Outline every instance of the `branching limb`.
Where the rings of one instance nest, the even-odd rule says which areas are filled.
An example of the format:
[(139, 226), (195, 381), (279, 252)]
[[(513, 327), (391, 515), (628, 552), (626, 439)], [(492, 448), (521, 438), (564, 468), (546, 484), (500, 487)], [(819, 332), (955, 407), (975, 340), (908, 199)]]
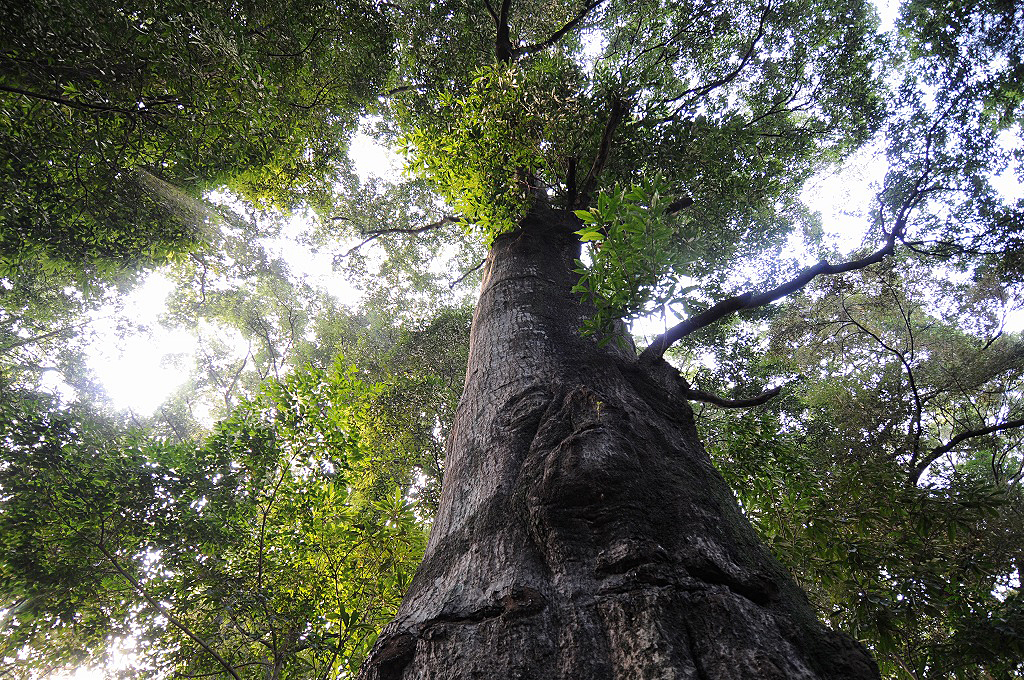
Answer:
[(728, 399), (712, 393), (692, 388), (686, 389), (686, 397), (691, 400), (711, 404), (723, 408), (745, 408), (760, 405), (765, 403), (779, 394), (784, 386), (777, 386), (754, 397), (746, 399)]
[(741, 58), (739, 64), (730, 72), (715, 80), (696, 88), (692, 88), (675, 97), (662, 101), (667, 104), (678, 101), (689, 96), (692, 99), (704, 96), (716, 89), (729, 83), (736, 79), (749, 64), (753, 58), (757, 47), (764, 35), (768, 17), (771, 10), (770, 2), (765, 7), (760, 17), (757, 30), (746, 51)]
[(0, 355), (6, 353), (23, 346), (47, 340), (80, 328), (87, 325), (93, 321), (91, 318), (87, 320), (76, 324), (66, 326), (52, 331), (37, 335), (20, 339), (8, 345), (0, 347)]
[(598, 5), (602, 4), (606, 0), (593, 0), (572, 19), (556, 31), (546, 39), (538, 43), (517, 48), (512, 50), (512, 58), (514, 59), (547, 49), (555, 44), (569, 32), (578, 27), (585, 19)]
[(931, 464), (954, 449), (963, 442), (973, 438), (986, 435), (1005, 430), (1024, 427), (1024, 419), (1015, 419), (992, 425), (962, 432), (951, 439), (946, 444), (935, 447), (921, 460), (913, 467), (908, 478), (908, 485), (912, 486), (917, 484), (921, 476)]
[(861, 332), (870, 337), (882, 348), (896, 357), (906, 373), (910, 390), (914, 400), (914, 411), (908, 426), (908, 435), (913, 441), (913, 459), (915, 462), (919, 454), (923, 430), (922, 422), (924, 402), (916, 380), (912, 363), (913, 359), (913, 330), (909, 321), (909, 314), (905, 313), (903, 306), (893, 291), (894, 300), (905, 320), (911, 344), (911, 355), (909, 360), (906, 353), (888, 343), (878, 334), (856, 319), (855, 319), (844, 298), (840, 303), (849, 321)]
[[(382, 236), (390, 234), (418, 234), (423, 233), (437, 229), (451, 223), (458, 222), (461, 218), (457, 216), (447, 216), (439, 220), (432, 223), (417, 227), (397, 228), (386, 228), (365, 232), (361, 235), (367, 236), (364, 240), (346, 252), (344, 257), (348, 257), (365, 245), (373, 241)], [(333, 218), (337, 220), (344, 218)]]
[(408, 92), (417, 92), (429, 89), (433, 87), (433, 83), (422, 83), (420, 84), (408, 84), (395, 87), (381, 94), (380, 96), (386, 98)]
[(480, 262), (470, 269), (466, 271), (456, 279), (449, 284), (449, 288), (453, 289), (470, 275), (483, 267), (487, 260), (483, 258)]
[(598, 151), (593, 164), (584, 181), (576, 205), (586, 205), (601, 173), (604, 169), (610, 156), (612, 141), (619, 126), (629, 113), (632, 103), (616, 96), (612, 101), (610, 113), (603, 132)]
[(511, 33), (509, 19), (511, 0), (503, 0), (495, 18), (496, 31), (495, 44), (495, 55), (499, 62), (506, 63), (512, 61), (513, 57), (513, 48), (511, 40)]
[(112, 566), (118, 574), (122, 576), (147, 603), (165, 617), (169, 623), (178, 629), (197, 644), (205, 651), (235, 680), (241, 680), (235, 668), (206, 642), (173, 615), (170, 611), (154, 598), (140, 581), (120, 564), (119, 560), (107, 550), (101, 539), (94, 544)]
[(146, 114), (159, 113), (151, 107), (163, 105), (175, 105), (179, 103), (177, 99), (163, 99), (144, 102), (145, 106), (140, 108), (139, 104), (129, 107), (125, 107), (108, 104), (98, 104), (82, 101), (72, 100), (60, 97), (4, 85), (0, 85), (0, 91), (3, 91), (53, 103), (70, 108), (112, 114), (121, 114), (132, 117)]
[(789, 295), (801, 289), (819, 275), (833, 275), (861, 269), (880, 262), (894, 252), (897, 239), (902, 235), (902, 229), (898, 226), (888, 237), (885, 245), (869, 255), (862, 258), (835, 265), (823, 260), (817, 264), (804, 270), (793, 279), (759, 295), (749, 292), (727, 298), (701, 313), (684, 320), (657, 337), (641, 355), (639, 360), (649, 363), (661, 358), (669, 347), (691, 333), (713, 324), (737, 312), (759, 308)]

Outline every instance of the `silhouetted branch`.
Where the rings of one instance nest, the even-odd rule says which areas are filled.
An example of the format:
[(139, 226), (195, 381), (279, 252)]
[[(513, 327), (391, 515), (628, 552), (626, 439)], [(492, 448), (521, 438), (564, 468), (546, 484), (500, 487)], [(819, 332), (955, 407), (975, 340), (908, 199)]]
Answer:
[(718, 79), (697, 88), (691, 88), (676, 97), (664, 100), (664, 104), (678, 101), (689, 95), (693, 97), (701, 97), (720, 87), (724, 86), (739, 76), (753, 58), (756, 48), (764, 35), (767, 19), (772, 6), (768, 3), (761, 15), (756, 33), (736, 68)]
[(512, 50), (512, 58), (517, 58), (521, 56), (525, 56), (550, 47), (556, 43), (570, 31), (578, 27), (582, 22), (596, 7), (604, 2), (604, 0), (594, 0), (578, 13), (579, 14), (564, 25), (545, 40), (538, 43), (518, 48)]
[[(349, 256), (366, 244), (384, 235), (391, 234), (417, 234), (424, 233), (439, 228), (448, 224), (460, 221), (461, 218), (457, 216), (447, 216), (438, 221), (418, 227), (396, 228), (387, 228), (362, 233), (368, 237), (345, 253), (345, 257)], [(338, 221), (347, 218), (336, 217), (331, 219)]]
[(908, 481), (909, 485), (916, 485), (921, 476), (930, 465), (941, 457), (952, 451), (956, 447), (963, 442), (973, 438), (1009, 429), (1024, 427), (1024, 419), (1016, 419), (985, 427), (966, 431), (955, 436), (947, 443), (934, 448), (920, 461), (916, 463), (911, 471)]
[(714, 305), (710, 308), (677, 324), (656, 338), (641, 355), (641, 361), (652, 362), (660, 358), (671, 345), (690, 334), (737, 312), (758, 308), (787, 296), (801, 289), (817, 277), (823, 275), (833, 275), (861, 269), (879, 262), (894, 252), (899, 231), (895, 230), (889, 236), (885, 245), (866, 257), (836, 265), (823, 260), (817, 264), (804, 270), (791, 280), (763, 293), (757, 294), (749, 292), (727, 298)]
[(179, 100), (171, 99), (152, 101), (147, 106), (144, 101), (142, 107), (137, 104), (129, 108), (107, 104), (96, 104), (89, 102), (78, 101), (31, 91), (4, 85), (0, 85), (0, 91), (4, 91), (54, 103), (71, 108), (107, 113), (117, 113), (131, 116), (158, 112), (148, 107), (156, 105), (177, 104)]
[(455, 280), (449, 284), (450, 289), (453, 289), (470, 275), (475, 272), (479, 270), (486, 263), (486, 259), (482, 259), (479, 263), (470, 269), (465, 272)]
[(578, 204), (585, 205), (597, 182), (598, 177), (605, 167), (610, 156), (612, 140), (617, 129), (630, 110), (632, 103), (616, 96), (612, 98), (611, 108), (594, 162), (583, 183), (579, 195)]
[(743, 408), (757, 406), (765, 403), (779, 394), (784, 386), (778, 386), (762, 393), (754, 397), (746, 399), (729, 399), (704, 391), (692, 388), (686, 389), (686, 397), (691, 400), (710, 404), (724, 408)]
[(172, 624), (214, 658), (217, 663), (235, 680), (242, 680), (234, 667), (206, 642), (196, 634), (187, 626), (179, 620), (165, 607), (151, 595), (141, 582), (125, 569), (114, 555), (107, 550), (102, 539), (93, 544), (104, 556), (113, 567), (135, 590), (147, 603), (162, 615)]

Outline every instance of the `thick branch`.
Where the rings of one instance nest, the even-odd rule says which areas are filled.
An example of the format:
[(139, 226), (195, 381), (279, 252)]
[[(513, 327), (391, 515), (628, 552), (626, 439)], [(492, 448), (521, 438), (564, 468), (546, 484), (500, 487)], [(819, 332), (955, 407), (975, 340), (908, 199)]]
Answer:
[(666, 211), (667, 214), (671, 215), (679, 212), (694, 205), (694, 199), (689, 196), (684, 196), (674, 201), (667, 206)]
[(930, 465), (941, 457), (952, 451), (956, 447), (963, 442), (973, 438), (1009, 429), (1024, 427), (1024, 419), (1017, 419), (977, 429), (965, 431), (955, 436), (945, 444), (934, 448), (919, 462), (912, 468), (908, 481), (910, 485), (916, 485), (921, 476)]
[(578, 201), (578, 205), (584, 205), (589, 201), (589, 197), (596, 185), (598, 177), (605, 167), (610, 156), (612, 140), (618, 127), (629, 112), (631, 107), (631, 103), (616, 96), (612, 101), (610, 113), (602, 136), (596, 158), (582, 185)]
[(686, 391), (686, 397), (691, 400), (710, 404), (724, 408), (742, 408), (751, 407), (763, 404), (778, 395), (784, 386), (778, 386), (762, 393), (754, 397), (746, 399), (728, 399), (705, 391), (689, 388)]
[[(503, 0), (495, 20), (496, 27), (495, 50), (496, 57), (499, 62), (510, 62), (513, 58), (513, 49), (510, 32), (509, 17), (511, 0)], [(493, 8), (491, 8), (491, 13), (493, 17)]]
[(756, 294), (749, 292), (723, 300), (701, 313), (684, 320), (657, 337), (641, 355), (641, 361), (650, 363), (660, 358), (669, 347), (691, 333), (713, 324), (735, 313), (764, 306), (798, 291), (819, 275), (833, 275), (861, 269), (879, 262), (894, 252), (897, 235), (902, 232), (898, 227), (888, 238), (884, 246), (868, 256), (841, 264), (833, 265), (824, 260), (815, 265), (804, 270), (793, 279), (764, 293)]
[[(55, 96), (30, 91), (4, 85), (0, 85), (0, 91), (4, 91), (54, 103), (71, 108), (108, 113), (118, 113), (131, 116), (154, 112), (150, 109), (135, 107), (128, 108), (112, 105), (96, 104), (89, 102), (77, 101)], [(178, 100), (159, 100), (159, 104), (175, 104)]]
[(596, 7), (604, 2), (604, 0), (592, 0), (579, 14), (556, 31), (544, 41), (512, 50), (512, 58), (516, 58), (534, 53), (545, 49), (554, 45), (569, 32), (578, 27), (582, 22)]

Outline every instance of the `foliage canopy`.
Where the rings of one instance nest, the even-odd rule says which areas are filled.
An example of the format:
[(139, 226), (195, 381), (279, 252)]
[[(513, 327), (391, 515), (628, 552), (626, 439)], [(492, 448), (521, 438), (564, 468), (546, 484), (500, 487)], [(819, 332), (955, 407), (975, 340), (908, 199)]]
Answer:
[[(454, 297), (485, 246), (509, 234), (532, 209), (575, 213), (583, 246), (577, 289), (595, 308), (586, 331), (605, 339), (618, 322), (661, 318), (666, 331), (647, 341), (639, 360), (670, 359), (690, 382), (708, 447), (756, 526), (807, 588), (823, 617), (869, 644), (889, 677), (1021, 677), (1024, 617), (1020, 594), (1024, 351), (1005, 318), (1020, 306), (1024, 204), (997, 191), (996, 175), (1021, 172), (1022, 10), (1014, 1), (907, 0), (893, 32), (880, 36), (875, 11), (861, 0), (634, 0), (215, 3), (192, 0), (124, 5), (56, 1), (6, 4), (0, 35), (0, 445), (0, 577), (6, 672), (19, 676), (102, 658), (113, 639), (134, 636), (142, 643), (140, 673), (329, 677), (352, 672), (401, 593), (423, 543), (443, 469), (441, 443), (450, 424), (465, 362), (468, 314)], [(189, 328), (219, 323), (249, 343), (241, 359), (224, 343), (207, 345), (189, 388), (150, 422), (129, 426), (87, 404), (67, 404), (38, 392), (39, 376), (55, 366), (72, 382), (85, 309), (148, 267), (167, 261), (179, 282), (168, 321)], [(887, 169), (870, 209), (860, 216), (864, 242), (847, 254), (799, 195), (813, 173), (873, 150)], [(277, 209), (310, 209), (320, 219), (305, 238), (332, 251), (368, 294), (363, 310), (353, 312), (297, 277), (263, 247)], [(360, 120), (380, 138), (404, 149), (409, 174), (393, 184), (357, 176), (346, 153)], [(191, 411), (202, 393), (216, 394), (222, 421), (207, 433)], [(228, 188), (243, 210), (215, 206), (208, 191)]]

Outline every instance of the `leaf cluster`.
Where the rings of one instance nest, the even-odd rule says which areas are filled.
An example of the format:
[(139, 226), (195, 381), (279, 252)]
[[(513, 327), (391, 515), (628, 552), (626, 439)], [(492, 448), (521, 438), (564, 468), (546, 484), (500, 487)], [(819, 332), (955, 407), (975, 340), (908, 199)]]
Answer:
[(3, 546), (4, 665), (15, 675), (102, 661), (114, 639), (135, 639), (137, 674), (229, 674), (239, 677), (320, 677), (354, 672), (382, 624), (391, 617), (424, 547), (425, 531), (405, 487), (383, 472), (370, 445), (375, 427), (373, 403), (382, 388), (362, 381), (354, 370), (339, 362), (328, 371), (299, 371), (233, 412), (202, 445), (173, 445), (77, 408), (62, 407), (22, 393), (5, 393), (3, 418), (14, 428), (3, 444), (1, 536)]

